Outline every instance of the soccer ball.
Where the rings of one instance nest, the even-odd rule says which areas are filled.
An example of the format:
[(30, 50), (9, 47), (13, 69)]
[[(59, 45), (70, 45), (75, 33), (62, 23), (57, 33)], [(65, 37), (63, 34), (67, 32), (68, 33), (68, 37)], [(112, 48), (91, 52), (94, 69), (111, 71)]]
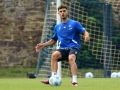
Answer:
[(118, 71), (117, 76), (117, 78), (120, 78), (120, 73)]
[(114, 72), (112, 73), (111, 74), (111, 78), (120, 78), (120, 73)]
[(111, 78), (116, 78), (117, 73), (116, 72), (112, 72), (114, 73), (111, 73)]
[(52, 76), (51, 76), (49, 80), (49, 84), (52, 86), (60, 86), (62, 82), (62, 78), (61, 80), (60, 76), (56, 75)]
[(120, 78), (120, 72), (116, 73), (118, 74), (118, 78)]
[(93, 73), (89, 72), (88, 71), (85, 75), (85, 78), (93, 78), (94, 77)]

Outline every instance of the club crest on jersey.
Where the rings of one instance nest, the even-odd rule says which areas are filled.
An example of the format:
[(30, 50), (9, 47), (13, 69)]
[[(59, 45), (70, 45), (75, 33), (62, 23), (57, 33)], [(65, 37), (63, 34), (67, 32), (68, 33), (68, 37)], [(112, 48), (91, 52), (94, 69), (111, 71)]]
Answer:
[(72, 28), (72, 26), (71, 25), (68, 26), (69, 28), (70, 31)]

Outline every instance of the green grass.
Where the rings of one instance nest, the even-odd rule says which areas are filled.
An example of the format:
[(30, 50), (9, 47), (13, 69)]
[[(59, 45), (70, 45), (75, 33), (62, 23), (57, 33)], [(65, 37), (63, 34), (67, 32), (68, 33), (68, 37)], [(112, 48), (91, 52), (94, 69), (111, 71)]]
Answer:
[(82, 78), (78, 78), (78, 87), (72, 87), (71, 84), (71, 80), (73, 79), (69, 78), (62, 78), (62, 85), (57, 87), (48, 85), (45, 85), (40, 82), (43, 78), (30, 79), (26, 78), (27, 71), (28, 72), (35, 72), (36, 68), (0, 68), (0, 90), (9, 90), (7, 89), (12, 90), (55, 90), (53, 89), (60, 90), (120, 90), (120, 78), (96, 78), (88, 79)]
[(16, 67), (12, 67), (10, 68), (0, 68), (0, 78), (25, 78), (27, 76), (27, 72), (35, 72), (36, 70), (36, 68), (21, 68), (23, 67), (17, 68), (18, 67), (14, 68)]
[(0, 90), (120, 90), (120, 79), (110, 78), (98, 78), (88, 79), (82, 78), (78, 78), (78, 87), (72, 87), (71, 84), (71, 78), (62, 78), (62, 82), (61, 86), (53, 86), (47, 85), (40, 83), (40, 81), (42, 78), (31, 79), (25, 78), (4, 78), (2, 79), (1, 77), (0, 82)]

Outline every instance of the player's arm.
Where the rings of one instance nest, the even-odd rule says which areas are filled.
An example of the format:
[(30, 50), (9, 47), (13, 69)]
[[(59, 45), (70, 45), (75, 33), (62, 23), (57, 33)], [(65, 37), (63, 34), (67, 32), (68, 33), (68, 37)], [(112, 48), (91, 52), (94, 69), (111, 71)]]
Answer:
[(56, 43), (58, 38), (57, 36), (56, 29), (56, 25), (54, 29), (54, 35), (53, 33), (52, 39), (42, 44), (41, 43), (37, 44), (35, 48), (36, 48), (36, 52), (38, 52), (43, 48), (49, 46), (50, 46)]
[(56, 41), (52, 39), (42, 44), (41, 43), (37, 44), (35, 48), (36, 48), (36, 52), (39, 52), (42, 48), (53, 45), (57, 42)]
[(86, 31), (83, 32), (84, 37), (84, 41), (87, 42), (90, 40), (90, 37), (88, 32)]
[(90, 40), (89, 34), (82, 25), (78, 22), (76, 22), (76, 27), (79, 33), (84, 35), (83, 38), (84, 36), (84, 41), (87, 42)]
[(44, 43), (43, 44), (44, 47), (50, 46), (55, 44), (56, 42), (56, 41), (52, 39)]

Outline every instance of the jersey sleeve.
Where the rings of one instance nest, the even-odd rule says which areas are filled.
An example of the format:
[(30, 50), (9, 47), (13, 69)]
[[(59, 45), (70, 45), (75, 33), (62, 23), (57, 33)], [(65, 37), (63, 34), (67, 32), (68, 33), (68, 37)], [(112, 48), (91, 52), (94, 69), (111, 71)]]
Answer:
[(76, 27), (77, 31), (81, 34), (85, 32), (85, 28), (77, 21), (76, 23)]
[(57, 41), (58, 37), (57, 35), (56, 26), (54, 28), (54, 33), (52, 37), (53, 40)]

